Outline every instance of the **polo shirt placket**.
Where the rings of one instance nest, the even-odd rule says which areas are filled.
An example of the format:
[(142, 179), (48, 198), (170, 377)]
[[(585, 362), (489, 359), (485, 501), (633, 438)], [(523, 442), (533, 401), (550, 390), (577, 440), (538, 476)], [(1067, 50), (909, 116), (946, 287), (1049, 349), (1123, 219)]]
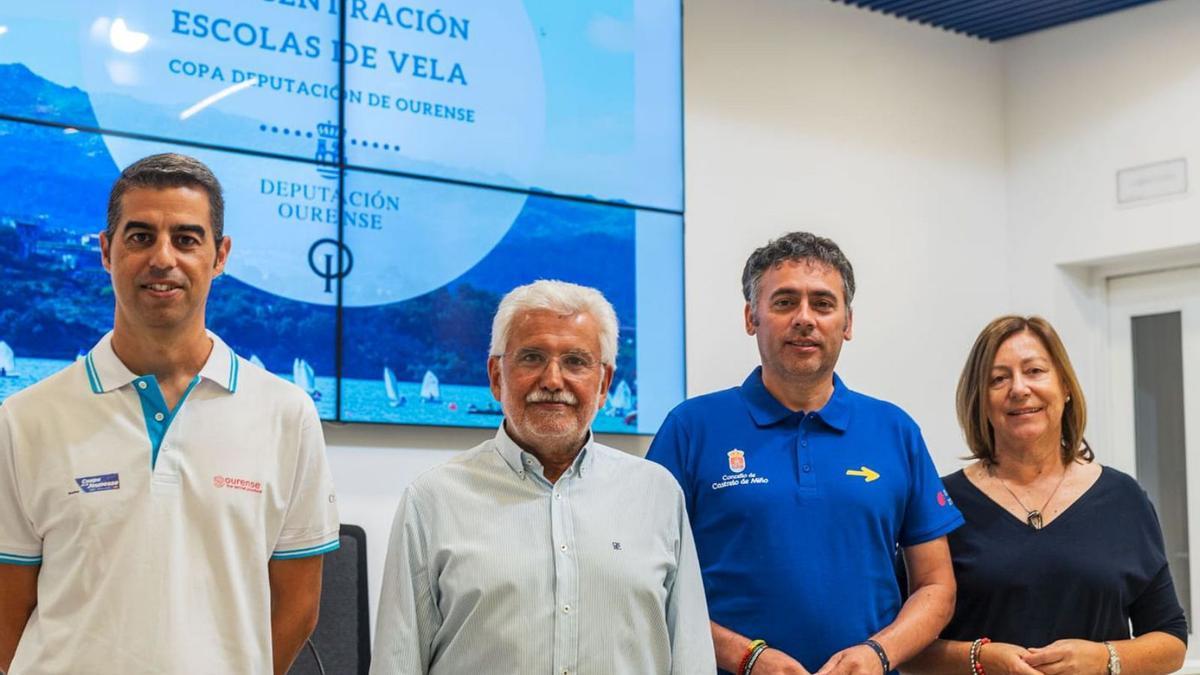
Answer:
[[(222, 344), (220, 348), (228, 352), (228, 370), (218, 367), (209, 367), (215, 361), (210, 357), (201, 373), (196, 375), (185, 390), (172, 410), (167, 404), (156, 377), (152, 375), (137, 376), (126, 368), (114, 355), (109, 344), (101, 344), (101, 369), (96, 366), (96, 348), (89, 352), (85, 360), (85, 366), (93, 393), (102, 395), (122, 389), (128, 385), (136, 393), (144, 420), (148, 447), (146, 454), (150, 478), (150, 491), (152, 495), (179, 495), (181, 459), (177, 445), (166, 442), (173, 422), (183, 409), (193, 391), (205, 376), (226, 375), (224, 379), (214, 379), (214, 384), (223, 387), (231, 394), (236, 391), (238, 370), (236, 353)], [(135, 470), (136, 462), (130, 462), (125, 470)]]
[(797, 426), (796, 450), (799, 472), (797, 476), (798, 490), (798, 495), (817, 493), (817, 474), (813, 468), (813, 460), (812, 451), (809, 445), (809, 428), (818, 421), (816, 414), (808, 413), (801, 417)]

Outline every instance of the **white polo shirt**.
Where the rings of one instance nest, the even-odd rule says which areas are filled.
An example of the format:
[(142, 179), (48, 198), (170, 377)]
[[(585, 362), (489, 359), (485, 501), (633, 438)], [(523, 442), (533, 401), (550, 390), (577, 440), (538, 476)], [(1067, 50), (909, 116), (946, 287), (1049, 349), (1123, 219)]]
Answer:
[(314, 404), (302, 390), (240, 358), (216, 336), (209, 359), (174, 411), (167, 409), (155, 378), (132, 374), (112, 351), (109, 333), (80, 361), (6, 400), (0, 408), (0, 563), (39, 565), (38, 604), (20, 640), (10, 671), (12, 675), (75, 673), (153, 674), (271, 673), (272, 662), (268, 560), (320, 555), (337, 548), (339, 523), (320, 422)]

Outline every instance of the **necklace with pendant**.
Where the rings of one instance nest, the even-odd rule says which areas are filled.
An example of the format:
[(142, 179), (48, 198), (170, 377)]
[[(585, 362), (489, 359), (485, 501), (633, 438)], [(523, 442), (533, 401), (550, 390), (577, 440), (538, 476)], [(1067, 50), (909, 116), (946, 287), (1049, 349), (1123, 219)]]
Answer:
[(988, 473), (995, 478), (999, 480), (1002, 486), (1014, 499), (1018, 504), (1022, 510), (1026, 511), (1026, 524), (1035, 530), (1041, 530), (1044, 526), (1043, 513), (1053, 498), (1064, 481), (1067, 473), (1065, 468), (1053, 490), (1043, 504), (1040, 509), (1029, 509), (1015, 493), (1009, 487), (1004, 479), (994, 472), (993, 468), (989, 466)]

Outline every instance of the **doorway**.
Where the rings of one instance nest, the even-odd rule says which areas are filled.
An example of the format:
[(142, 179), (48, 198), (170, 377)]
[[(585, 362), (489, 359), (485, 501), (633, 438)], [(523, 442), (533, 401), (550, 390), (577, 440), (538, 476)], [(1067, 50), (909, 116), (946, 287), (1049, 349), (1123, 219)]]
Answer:
[[(1163, 531), (1167, 554), (1179, 598), (1187, 614), (1190, 628), (1200, 604), (1196, 586), (1200, 585), (1200, 365), (1200, 266), (1110, 278), (1107, 283), (1109, 316), (1111, 428), (1114, 447), (1105, 451), (1116, 469), (1135, 475), (1154, 503)], [(1200, 657), (1200, 646), (1194, 638), (1188, 650), (1189, 662)], [(1197, 554), (1191, 555), (1192, 545), (1197, 545)]]

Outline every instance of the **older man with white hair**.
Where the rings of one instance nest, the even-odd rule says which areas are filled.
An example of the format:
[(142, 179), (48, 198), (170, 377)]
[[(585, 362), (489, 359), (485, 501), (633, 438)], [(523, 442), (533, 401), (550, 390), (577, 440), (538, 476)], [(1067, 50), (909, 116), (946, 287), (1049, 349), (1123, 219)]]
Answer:
[(677, 675), (715, 673), (715, 661), (699, 569), (681, 491), (666, 469), (595, 442), (589, 426), (605, 400), (615, 367), (618, 326), (612, 305), (595, 289), (557, 281), (540, 281), (511, 290), (502, 300), (493, 322), (488, 371), (492, 394), (500, 401), (505, 417), (494, 438), (421, 475), (407, 488), (394, 520), (379, 607), (372, 673), (432, 674)]

